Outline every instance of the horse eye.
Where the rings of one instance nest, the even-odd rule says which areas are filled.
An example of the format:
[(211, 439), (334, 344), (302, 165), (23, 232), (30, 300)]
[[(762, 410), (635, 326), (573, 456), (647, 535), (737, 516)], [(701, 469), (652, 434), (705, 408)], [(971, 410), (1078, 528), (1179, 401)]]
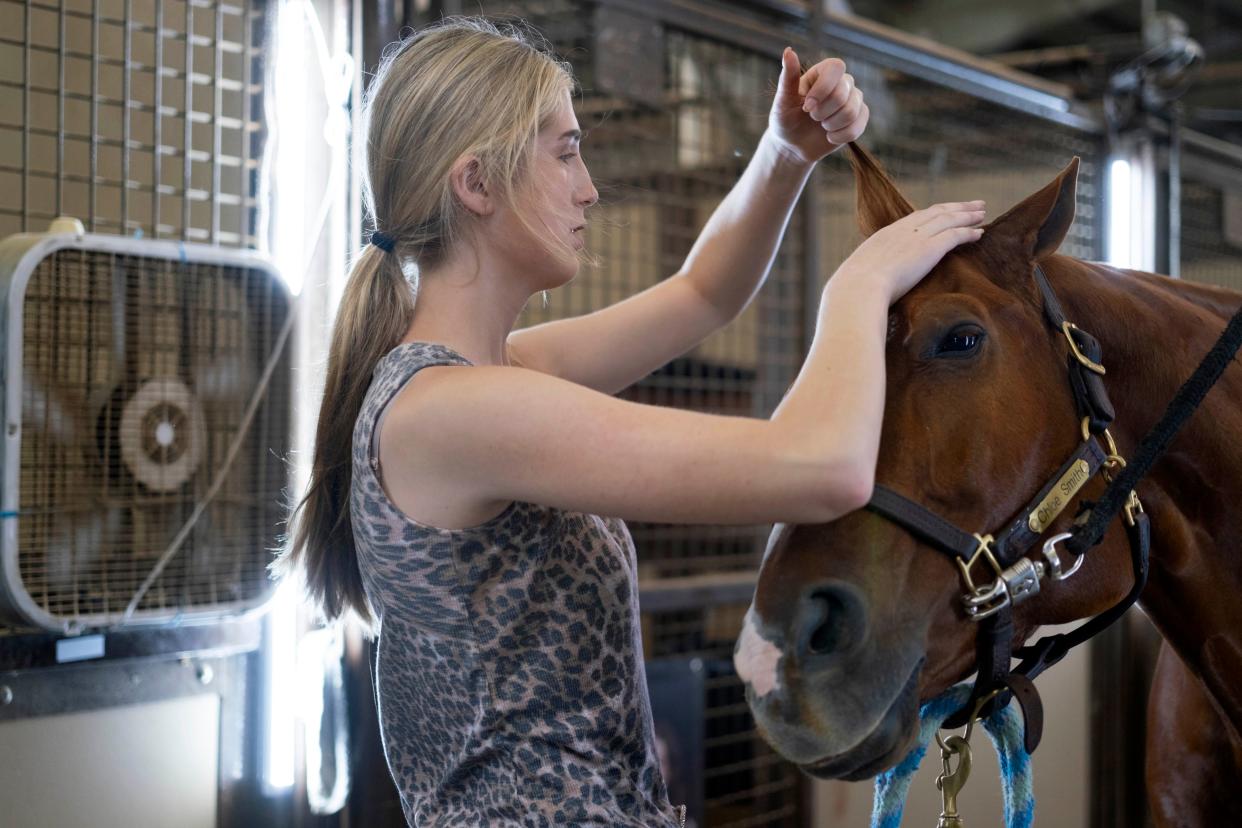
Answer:
[(950, 332), (938, 345), (936, 349), (936, 356), (967, 356), (976, 351), (985, 334), (980, 328), (968, 327), (958, 328)]

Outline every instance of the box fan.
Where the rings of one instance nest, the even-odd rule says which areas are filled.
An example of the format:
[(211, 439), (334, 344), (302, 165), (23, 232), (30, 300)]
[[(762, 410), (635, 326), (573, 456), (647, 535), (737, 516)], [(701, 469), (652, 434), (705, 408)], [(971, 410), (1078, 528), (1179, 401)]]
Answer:
[(73, 634), (92, 629), (225, 618), (256, 610), (270, 597), (274, 586), (265, 569), (282, 531), (292, 435), (291, 297), (273, 266), (255, 253), (180, 242), (85, 234), (76, 218), (59, 218), (46, 234), (23, 233), (0, 240), (0, 424), (0, 623)]

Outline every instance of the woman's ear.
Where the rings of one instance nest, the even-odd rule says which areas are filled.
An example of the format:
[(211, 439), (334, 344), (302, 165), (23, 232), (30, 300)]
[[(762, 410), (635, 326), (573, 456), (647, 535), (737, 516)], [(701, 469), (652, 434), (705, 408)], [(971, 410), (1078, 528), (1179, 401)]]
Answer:
[(481, 165), (478, 158), (472, 155), (465, 155), (458, 159), (451, 168), (450, 180), (455, 194), (470, 213), (479, 216), (491, 215), (495, 208), (495, 201), (482, 175)]

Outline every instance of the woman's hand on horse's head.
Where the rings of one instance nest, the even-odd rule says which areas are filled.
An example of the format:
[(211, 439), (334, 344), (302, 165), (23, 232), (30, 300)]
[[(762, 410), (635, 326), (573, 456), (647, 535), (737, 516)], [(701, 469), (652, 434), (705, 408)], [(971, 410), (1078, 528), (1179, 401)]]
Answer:
[(796, 52), (787, 47), (782, 56), (782, 69), (769, 119), (769, 131), (787, 153), (798, 160), (815, 162), (862, 135), (869, 118), (869, 110), (842, 60), (833, 57), (821, 61), (802, 73)]
[(983, 222), (985, 213), (983, 201), (937, 204), (910, 214), (873, 233), (845, 260), (829, 282), (861, 280), (876, 284), (875, 289), (889, 291), (890, 303), (898, 300), (934, 268), (948, 252), (959, 245), (980, 240), (984, 230), (977, 226)]

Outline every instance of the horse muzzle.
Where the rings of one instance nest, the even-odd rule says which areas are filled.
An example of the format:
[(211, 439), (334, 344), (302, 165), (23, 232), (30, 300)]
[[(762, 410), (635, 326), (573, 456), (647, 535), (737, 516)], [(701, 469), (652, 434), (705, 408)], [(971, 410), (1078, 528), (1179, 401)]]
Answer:
[(829, 581), (806, 587), (780, 624), (767, 624), (752, 606), (735, 649), (734, 662), (760, 732), (776, 751), (817, 777), (862, 778), (899, 761), (917, 727), (917, 695), (924, 654), (915, 645), (920, 637), (901, 635), (896, 642), (878, 641), (869, 634), (868, 605), (860, 590), (844, 581)]

